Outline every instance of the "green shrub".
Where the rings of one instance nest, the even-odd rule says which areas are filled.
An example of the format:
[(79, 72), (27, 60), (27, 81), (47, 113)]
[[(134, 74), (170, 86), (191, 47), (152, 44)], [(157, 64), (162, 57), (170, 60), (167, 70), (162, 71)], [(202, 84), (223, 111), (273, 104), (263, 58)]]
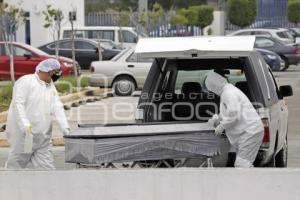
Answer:
[(88, 77), (78, 77), (77, 82), (74, 76), (67, 76), (59, 79), (55, 84), (58, 92), (61, 93), (73, 93), (75, 90), (75, 88), (84, 88), (88, 86)]
[(0, 109), (1, 111), (6, 110), (9, 106), (12, 99), (13, 88), (12, 84), (8, 84), (10, 85), (1, 86), (0, 89), (0, 107), (1, 107)]

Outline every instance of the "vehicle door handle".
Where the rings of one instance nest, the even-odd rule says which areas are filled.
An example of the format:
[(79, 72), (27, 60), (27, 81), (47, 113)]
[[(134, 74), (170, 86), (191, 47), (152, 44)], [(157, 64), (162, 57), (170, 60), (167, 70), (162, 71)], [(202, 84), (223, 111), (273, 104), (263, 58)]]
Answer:
[(135, 66), (133, 65), (128, 65), (128, 67), (133, 68)]

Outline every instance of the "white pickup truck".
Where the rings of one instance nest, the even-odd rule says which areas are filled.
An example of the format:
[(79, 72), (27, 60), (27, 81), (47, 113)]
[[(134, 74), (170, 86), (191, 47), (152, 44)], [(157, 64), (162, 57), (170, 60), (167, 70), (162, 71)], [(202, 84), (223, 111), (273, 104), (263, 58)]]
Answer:
[[(89, 164), (97, 164), (121, 162), (133, 162), (132, 166), (161, 166), (165, 167), (188, 166), (203, 166), (203, 162), (190, 162), (200, 160), (202, 155), (213, 160), (206, 159), (207, 166), (212, 166), (209, 161), (212, 161), (214, 166), (232, 166), (234, 161), (234, 153), (228, 153), (227, 139), (214, 136), (212, 127), (207, 127), (207, 122), (212, 113), (218, 113), (219, 107), (219, 98), (205, 90), (204, 80), (208, 72), (215, 71), (227, 77), (229, 81), (247, 95), (260, 115), (264, 125), (264, 137), (254, 165), (258, 166), (287, 167), (287, 154), (288, 112), (284, 97), (294, 94), (290, 85), (278, 87), (270, 69), (260, 54), (253, 48), (255, 37), (241, 37), (202, 37), (141, 39), (136, 48), (135, 53), (144, 58), (155, 58), (144, 85), (137, 108), (137, 124), (101, 125), (83, 126), (66, 137), (66, 161), (71, 162)], [(221, 162), (217, 165), (217, 161)]]

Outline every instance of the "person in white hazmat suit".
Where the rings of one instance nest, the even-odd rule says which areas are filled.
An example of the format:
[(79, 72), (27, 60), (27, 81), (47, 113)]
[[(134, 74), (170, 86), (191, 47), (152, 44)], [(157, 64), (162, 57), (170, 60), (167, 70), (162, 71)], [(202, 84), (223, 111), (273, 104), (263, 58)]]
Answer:
[(220, 75), (214, 72), (209, 72), (205, 81), (206, 88), (220, 97), (220, 113), (213, 116), (208, 122), (211, 125), (215, 127), (215, 135), (221, 135), (224, 131), (227, 137), (232, 146), (236, 151), (236, 158), (234, 166), (237, 167), (245, 167), (243, 168), (253, 167), (253, 163), (256, 157), (263, 140), (264, 127), (260, 117), (253, 106), (250, 101), (244, 93), (230, 83), (228, 83), (226, 79)]
[[(26, 75), (17, 80), (13, 89), (13, 97), (8, 111), (7, 126), (6, 130), (10, 146), (10, 150), (5, 167), (9, 169), (36, 168), (34, 169), (55, 169), (53, 155), (51, 151), (52, 119), (54, 117), (56, 118), (61, 128), (64, 135), (69, 134), (70, 130), (64, 111), (63, 106), (60, 100), (56, 89), (53, 82), (59, 77), (60, 67), (60, 63), (55, 59), (50, 58), (43, 61), (37, 65), (35, 74)], [(32, 151), (24, 153), (24, 143), (26, 134), (33, 134)]]

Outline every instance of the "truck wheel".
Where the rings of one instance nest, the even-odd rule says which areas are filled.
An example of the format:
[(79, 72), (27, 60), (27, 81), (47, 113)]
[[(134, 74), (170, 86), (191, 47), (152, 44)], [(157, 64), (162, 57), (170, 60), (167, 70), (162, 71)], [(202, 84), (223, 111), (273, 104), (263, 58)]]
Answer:
[(134, 81), (131, 77), (125, 76), (121, 76), (116, 79), (113, 84), (114, 93), (118, 96), (128, 96), (132, 94), (132, 93), (135, 89), (135, 85)]
[(288, 147), (287, 140), (286, 138), (284, 144), (282, 148), (278, 153), (275, 158), (275, 166), (278, 167), (287, 167), (287, 163), (288, 151)]
[(275, 156), (273, 155), (271, 159), (265, 166), (266, 167), (275, 167)]
[(286, 71), (289, 67), (289, 63), (287, 58), (282, 56), (281, 59), (282, 59), (284, 63), (284, 67), (279, 70), (281, 71)]

